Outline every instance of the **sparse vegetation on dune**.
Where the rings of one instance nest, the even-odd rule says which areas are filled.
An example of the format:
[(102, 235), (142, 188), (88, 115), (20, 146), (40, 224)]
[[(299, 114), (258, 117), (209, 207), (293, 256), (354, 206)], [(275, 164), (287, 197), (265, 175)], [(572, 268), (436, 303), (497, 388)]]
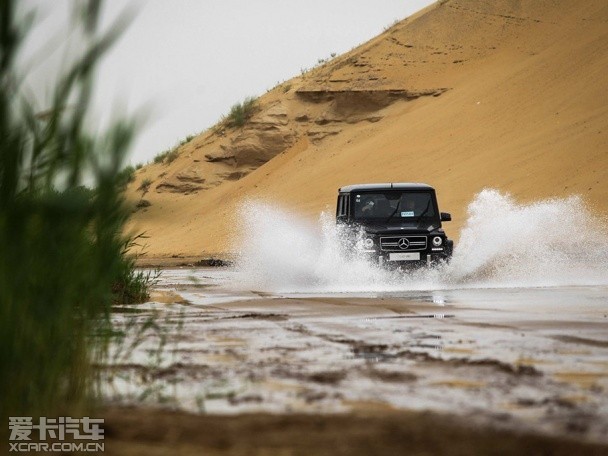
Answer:
[(389, 30), (398, 24), (400, 21), (399, 19), (395, 19), (388, 25), (383, 28), (383, 31), (387, 31)]
[(157, 164), (163, 163), (168, 164), (175, 160), (179, 154), (177, 148), (177, 147), (174, 148), (165, 150), (154, 157), (153, 162)]
[(186, 138), (180, 141), (179, 146), (182, 146), (188, 143), (193, 139), (195, 138), (195, 135), (187, 135)]
[[(0, 403), (0, 417), (5, 424), (8, 416), (49, 416), (83, 409), (97, 393), (94, 363), (104, 359), (113, 333), (110, 312), (113, 303), (146, 299), (149, 285), (154, 278), (137, 272), (127, 250), (134, 246), (133, 239), (123, 234), (129, 212), (123, 201), (123, 187), (133, 179), (134, 169), (123, 165), (126, 151), (134, 136), (135, 120), (118, 120), (102, 135), (94, 136), (86, 130), (85, 125), (97, 63), (119, 34), (120, 24), (101, 35), (96, 32), (99, 13), (96, 2), (84, 4), (74, 29), (90, 47), (58, 78), (50, 107), (44, 117), (37, 116), (33, 102), (24, 96), (18, 82), (23, 78), (14, 65), (20, 43), (27, 35), (28, 27), (15, 19), (16, 0), (0, 1), (0, 175), (0, 387), (3, 397)], [(67, 110), (68, 101), (75, 108)]]
[(176, 145), (173, 148), (167, 149), (161, 152), (154, 157), (153, 162), (157, 164), (161, 163), (170, 164), (178, 157), (180, 152), (179, 149), (181, 147), (193, 140), (197, 135), (189, 135), (182, 140)]
[(126, 167), (119, 173), (119, 179), (124, 187), (135, 180), (135, 174), (136, 168), (130, 165)]
[(251, 118), (258, 108), (258, 101), (256, 97), (248, 97), (241, 102), (237, 103), (231, 107), (230, 111), (223, 121), (228, 127), (241, 127)]
[(154, 157), (153, 162), (157, 164), (162, 163), (164, 162), (166, 158), (170, 151), (171, 150), (166, 150), (162, 152), (161, 152)]
[(152, 180), (149, 178), (145, 178), (141, 183), (139, 187), (138, 186), (138, 191), (141, 191), (142, 193), (142, 198), (148, 192), (152, 183)]
[(168, 164), (173, 162), (179, 155), (179, 153), (178, 148), (174, 148), (167, 154), (165, 158), (165, 162)]
[(333, 60), (337, 55), (337, 53), (333, 52), (332, 52), (329, 57), (323, 58), (318, 58), (316, 64), (314, 64), (311, 68), (305, 67), (301, 67), (300, 72), (301, 76), (304, 76), (310, 72), (318, 68), (323, 66)]

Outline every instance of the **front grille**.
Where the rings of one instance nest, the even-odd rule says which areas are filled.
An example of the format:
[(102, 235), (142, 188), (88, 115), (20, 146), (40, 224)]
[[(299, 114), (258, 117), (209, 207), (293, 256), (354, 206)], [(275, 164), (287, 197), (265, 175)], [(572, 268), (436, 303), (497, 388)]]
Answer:
[[(386, 251), (419, 251), (427, 249), (427, 236), (389, 236), (387, 237), (381, 237), (380, 242), (381, 250)], [(406, 249), (399, 246), (399, 241), (402, 239), (406, 239), (409, 244)]]

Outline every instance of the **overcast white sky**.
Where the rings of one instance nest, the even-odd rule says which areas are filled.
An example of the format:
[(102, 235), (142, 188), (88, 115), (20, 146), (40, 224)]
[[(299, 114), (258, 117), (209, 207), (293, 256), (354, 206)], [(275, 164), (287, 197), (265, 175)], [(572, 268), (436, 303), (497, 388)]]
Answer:
[[(150, 161), (157, 153), (190, 134), (197, 133), (212, 125), (235, 103), (250, 95), (260, 95), (279, 82), (300, 74), (300, 69), (314, 66), (319, 58), (327, 58), (332, 53), (343, 53), (377, 35), (396, 20), (400, 20), (430, 4), (432, 0), (129, 0), (106, 0), (104, 10), (104, 23), (108, 24), (127, 7), (136, 7), (137, 13), (130, 27), (106, 58), (100, 69), (95, 102), (95, 111), (106, 117), (119, 103), (131, 112), (144, 107), (152, 107), (150, 119), (142, 130), (131, 154), (131, 163)], [(48, 76), (61, 59), (61, 52), (48, 52), (58, 47), (49, 39), (66, 34), (71, 0), (25, 0), (24, 5), (37, 11), (38, 26), (25, 48), (27, 54), (47, 46), (44, 52), (46, 62), (39, 63), (31, 83), (35, 92), (43, 96), (50, 85)]]

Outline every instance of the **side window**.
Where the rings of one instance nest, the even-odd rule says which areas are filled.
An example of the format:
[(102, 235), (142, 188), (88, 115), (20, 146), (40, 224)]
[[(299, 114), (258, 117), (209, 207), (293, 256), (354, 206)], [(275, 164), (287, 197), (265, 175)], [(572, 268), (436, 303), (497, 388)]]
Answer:
[(338, 217), (343, 217), (347, 215), (348, 207), (348, 196), (346, 195), (339, 195), (338, 200), (338, 202), (336, 214)]
[(350, 195), (346, 195), (344, 198), (344, 203), (343, 207), (344, 211), (344, 216), (348, 217), (350, 202)]

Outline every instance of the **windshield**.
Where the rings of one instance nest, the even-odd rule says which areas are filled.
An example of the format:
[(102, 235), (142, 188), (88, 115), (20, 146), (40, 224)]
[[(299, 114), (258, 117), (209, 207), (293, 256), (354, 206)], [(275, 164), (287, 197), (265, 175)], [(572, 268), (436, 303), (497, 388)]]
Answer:
[(396, 221), (400, 223), (415, 223), (419, 221), (426, 221), (437, 219), (437, 214), (432, 193), (428, 192), (388, 191), (384, 192), (368, 192), (354, 193), (354, 220), (365, 220), (377, 222), (383, 222)]

